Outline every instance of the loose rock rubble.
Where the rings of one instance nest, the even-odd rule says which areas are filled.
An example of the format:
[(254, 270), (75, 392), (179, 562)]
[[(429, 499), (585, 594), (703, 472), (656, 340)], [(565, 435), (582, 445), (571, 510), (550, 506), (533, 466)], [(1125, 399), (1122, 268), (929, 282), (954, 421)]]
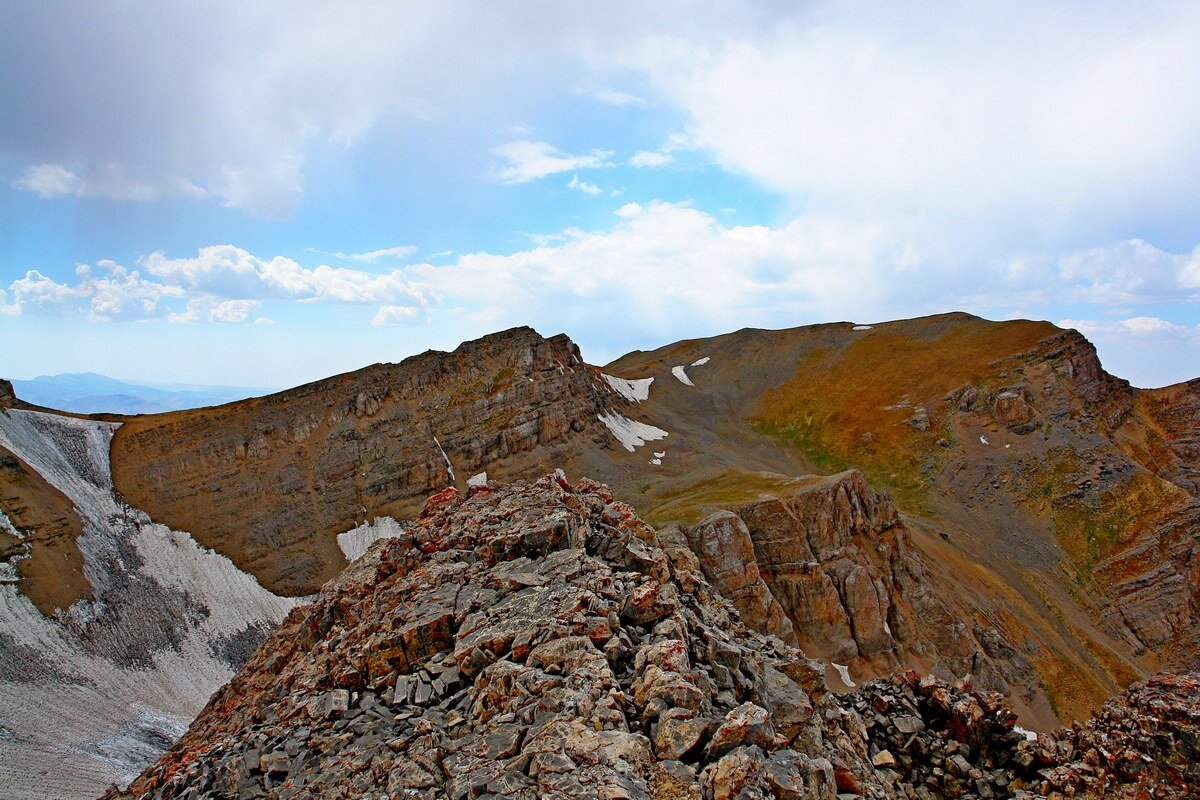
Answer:
[(833, 759), (840, 777), (839, 788), (856, 789), (848, 774), (865, 771), (862, 762), (869, 762), (897, 798), (990, 798), (1019, 796), (1014, 785), (1017, 748), (1027, 737), (1015, 728), (1016, 717), (999, 693), (972, 690), (968, 679), (951, 686), (932, 676), (921, 677), (910, 671), (889, 681), (871, 681), (855, 692), (841, 698), (845, 711), (827, 713), (827, 730), (843, 729), (843, 737), (831, 733), (830, 738), (843, 743), (843, 757)]
[(894, 682), (875, 682), (841, 699), (825, 691), (822, 665), (781, 641), (746, 628), (733, 606), (713, 590), (677, 528), (660, 537), (603, 486), (586, 479), (573, 487), (558, 473), (532, 484), (486, 485), (437, 493), (400, 537), (379, 541), (307, 606), (293, 611), (232, 682), (217, 693), (183, 739), (125, 791), (111, 790), (107, 798), (519, 798), (604, 798), (608, 800), (789, 800), (1016, 796), (1044, 778), (1041, 751), (1025, 749), (1000, 696), (907, 675)]
[(1116, 798), (1200, 798), (1200, 677), (1194, 673), (1159, 676), (1137, 684), (1104, 705), (1086, 724), (1072, 727), (1021, 746), (1017, 762), (1027, 770), (1036, 770), (1029, 783), (1035, 790), (1050, 797), (1073, 796)]

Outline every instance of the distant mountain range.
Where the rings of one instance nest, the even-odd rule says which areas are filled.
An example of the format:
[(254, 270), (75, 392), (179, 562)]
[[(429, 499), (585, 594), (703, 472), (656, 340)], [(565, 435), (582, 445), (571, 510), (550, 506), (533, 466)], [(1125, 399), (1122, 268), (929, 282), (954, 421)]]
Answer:
[(181, 384), (145, 384), (129, 382), (90, 372), (37, 377), (31, 380), (12, 380), (13, 387), (21, 399), (33, 404), (76, 413), (148, 414), (216, 405), (268, 393), (273, 390), (264, 388)]

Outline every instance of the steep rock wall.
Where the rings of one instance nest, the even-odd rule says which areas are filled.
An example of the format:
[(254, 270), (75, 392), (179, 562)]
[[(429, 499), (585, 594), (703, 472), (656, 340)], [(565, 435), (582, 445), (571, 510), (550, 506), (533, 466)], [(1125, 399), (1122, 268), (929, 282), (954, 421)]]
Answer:
[(313, 593), (345, 565), (335, 535), (377, 516), (406, 517), (429, 491), (459, 484), (498, 460), (528, 457), (573, 438), (609, 437), (597, 417), (615, 405), (630, 404), (601, 382), (596, 371), (582, 363), (577, 347), (564, 336), (545, 339), (529, 328), (518, 328), (462, 345), (452, 353), (429, 352), (397, 364), (378, 365), (271, 396), (219, 407), (129, 420), (113, 441), (113, 470), (117, 489), (127, 501), (167, 524), (187, 531), (257, 576), (266, 588), (285, 594)]

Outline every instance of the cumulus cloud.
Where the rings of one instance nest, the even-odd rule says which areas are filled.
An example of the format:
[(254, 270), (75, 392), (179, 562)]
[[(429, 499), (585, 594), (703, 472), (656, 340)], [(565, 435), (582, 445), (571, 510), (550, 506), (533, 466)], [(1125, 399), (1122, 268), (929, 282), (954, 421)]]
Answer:
[[(167, 322), (178, 324), (200, 322), (229, 323), (234, 324), (246, 322), (251, 314), (261, 305), (257, 300), (239, 300), (217, 301), (205, 298), (188, 300), (185, 311), (167, 315)], [(256, 322), (270, 321), (260, 317)]]
[(508, 254), (477, 253), (462, 255), (452, 267), (414, 266), (414, 275), (441, 295), (459, 304), (490, 311), (490, 322), (542, 320), (549, 326), (562, 327), (571, 310), (585, 311), (589, 326), (599, 320), (614, 336), (663, 335), (694, 329), (698, 319), (708, 331), (745, 324), (746, 319), (779, 322), (809, 315), (820, 318), (837, 310), (856, 309), (866, 318), (878, 306), (883, 287), (867, 279), (887, 258), (886, 243), (878, 233), (833, 222), (799, 223), (776, 228), (761, 226), (725, 226), (709, 214), (683, 204), (655, 202), (643, 207), (633, 202), (619, 209), (617, 223), (607, 231), (570, 230), (542, 240), (536, 248)]
[(288, 257), (264, 259), (232, 244), (202, 247), (195, 258), (170, 258), (161, 252), (152, 253), (139, 262), (147, 272), (169, 284), (207, 295), (236, 299), (283, 299), (343, 303), (427, 304), (429, 300), (424, 291), (409, 281), (402, 270), (380, 273), (321, 265), (309, 270)]
[(182, 296), (182, 291), (176, 287), (162, 285), (145, 278), (136, 270), (129, 270), (122, 266), (106, 260), (98, 263), (98, 275), (89, 265), (80, 265), (76, 270), (77, 281), (73, 284), (60, 283), (35, 270), (29, 270), (24, 277), (12, 282), (7, 289), (13, 295), (12, 313), (41, 312), (60, 313), (71, 308), (83, 314), (92, 322), (101, 322), (155, 318), (163, 313), (162, 301), (166, 298)]
[(370, 324), (375, 327), (388, 327), (407, 326), (415, 324), (423, 318), (427, 319), (426, 315), (418, 308), (411, 306), (386, 305), (379, 308)]
[(572, 180), (567, 184), (568, 188), (574, 189), (589, 195), (600, 195), (603, 191), (599, 186), (580, 179), (577, 175), (573, 175)]
[(493, 168), (492, 177), (502, 183), (517, 184), (528, 182), (554, 174), (581, 169), (605, 167), (609, 165), (606, 159), (612, 155), (611, 151), (596, 150), (588, 154), (568, 154), (545, 142), (537, 142), (526, 140), (518, 140), (493, 148), (491, 152), (506, 162)]
[[(382, 127), (393, 133), (438, 126), (445, 131), (486, 133), (536, 110), (553, 82), (560, 93), (576, 85), (599, 85), (616, 42), (661, 27), (701, 33), (711, 19), (727, 31), (745, 28), (746, 13), (712, 2), (685, 15), (635, 4), (539, 7), (522, 12), (509, 5), (448, 2), (397, 5), (383, 0), (367, 0), (339, 13), (316, 1), (243, 3), (219, 0), (202, 6), (134, 4), (112, 8), (80, 6), (67, 15), (45, 4), (12, 4), (0, 9), (0, 72), (19, 107), (7, 109), (0, 127), (0, 149), (26, 173), (6, 177), (47, 196), (98, 195), (125, 198), (191, 196), (201, 192), (226, 206), (269, 217), (287, 216), (305, 191), (305, 170), (315, 149), (353, 149)], [(391, 136), (397, 150), (409, 147), (407, 136)], [(480, 125), (480, 113), (491, 114), (496, 126)]]
[(625, 63), (648, 74), (653, 85), (689, 115), (688, 132), (723, 163), (815, 208), (872, 213), (880, 218), (925, 217), (940, 220), (945, 238), (960, 247), (992, 237), (1024, 238), (1027, 244), (1064, 243), (1120, 224), (1130, 231), (1139, 223), (1186, 220), (1200, 198), (1200, 152), (1191, 144), (1200, 137), (1200, 56), (1192, 34), (1200, 20), (1197, 4), (1150, 3), (1133, 13), (1120, 3), (1082, 7), (1055, 3), (975, 4), (918, 3), (901, 14), (885, 4), (819, 3), (809, 16), (752, 36), (732, 35), (717, 45), (696, 48), (694, 40), (667, 32), (623, 48)]
[(74, 282), (61, 283), (33, 269), (6, 289), (14, 300), (3, 307), (7, 314), (34, 313), (81, 314), (93, 322), (164, 319), (173, 323), (246, 323), (264, 301), (289, 301), (343, 304), (380, 304), (392, 309), (424, 309), (438, 302), (428, 289), (409, 280), (402, 270), (379, 273), (320, 265), (311, 269), (283, 256), (265, 259), (228, 244), (201, 248), (194, 258), (170, 258), (160, 251), (138, 260), (139, 269), (130, 269), (106, 259), (95, 266), (79, 265)]

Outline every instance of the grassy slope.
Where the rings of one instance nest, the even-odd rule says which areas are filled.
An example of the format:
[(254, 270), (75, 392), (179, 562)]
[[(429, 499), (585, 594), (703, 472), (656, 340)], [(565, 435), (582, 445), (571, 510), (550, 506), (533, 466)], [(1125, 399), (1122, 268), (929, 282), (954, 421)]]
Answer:
[[(877, 485), (891, 492), (903, 508), (916, 512), (927, 512), (925, 479), (921, 471), (933, 443), (943, 434), (937, 419), (939, 401), (948, 393), (966, 384), (989, 384), (998, 381), (991, 366), (994, 361), (1028, 349), (1055, 330), (1049, 323), (1021, 321), (998, 323), (969, 319), (927, 339), (888, 326), (866, 333), (843, 349), (822, 349), (802, 361), (789, 381), (762, 394), (749, 422), (759, 431), (798, 447), (821, 471), (836, 472), (857, 465)], [(932, 427), (920, 432), (907, 423), (916, 405), (925, 405)]]

